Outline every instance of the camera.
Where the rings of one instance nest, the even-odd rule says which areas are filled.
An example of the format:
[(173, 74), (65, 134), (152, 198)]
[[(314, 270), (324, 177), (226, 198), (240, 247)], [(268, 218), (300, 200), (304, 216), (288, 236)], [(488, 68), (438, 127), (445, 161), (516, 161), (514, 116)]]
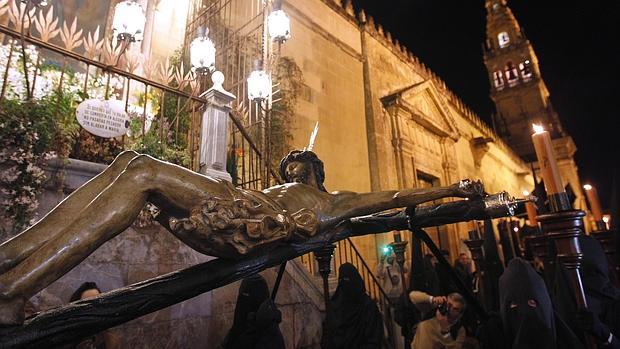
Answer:
[(383, 247), (382, 251), (383, 255), (385, 255), (386, 256), (391, 254), (392, 250), (391, 246), (387, 245)]
[(448, 312), (448, 302), (444, 302), (443, 304), (439, 305), (438, 310), (442, 315), (446, 316)]

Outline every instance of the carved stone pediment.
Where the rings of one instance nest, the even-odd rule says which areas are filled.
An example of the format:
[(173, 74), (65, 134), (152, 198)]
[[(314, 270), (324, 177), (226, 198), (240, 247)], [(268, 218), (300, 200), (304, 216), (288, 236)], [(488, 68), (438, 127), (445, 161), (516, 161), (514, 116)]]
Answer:
[(397, 108), (399, 112), (404, 111), (410, 116), (412, 120), (421, 125), (433, 133), (443, 137), (449, 137), (456, 141), (460, 136), (453, 117), (446, 103), (445, 99), (437, 89), (431, 80), (427, 80), (392, 93), (382, 98), (383, 105), (387, 107)]

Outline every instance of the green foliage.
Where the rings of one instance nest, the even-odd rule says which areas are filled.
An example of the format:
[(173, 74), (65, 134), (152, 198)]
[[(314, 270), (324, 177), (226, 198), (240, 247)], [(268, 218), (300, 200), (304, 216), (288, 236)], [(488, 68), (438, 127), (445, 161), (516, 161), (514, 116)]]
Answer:
[(275, 81), (279, 84), (278, 88), (280, 91), (276, 98), (280, 99), (272, 106), (270, 122), (270, 147), (271, 151), (272, 167), (277, 167), (281, 158), (282, 158), (291, 150), (292, 132), (292, 124), (298, 99), (303, 87), (303, 75), (301, 70), (293, 58), (284, 56), (278, 59), (273, 76)]
[[(0, 70), (7, 72), (6, 92), (0, 103), (0, 203), (0, 234), (9, 234), (21, 231), (29, 225), (38, 203), (36, 197), (43, 185), (44, 173), (40, 167), (44, 160), (55, 154), (62, 160), (69, 158), (101, 163), (109, 163), (125, 148), (130, 149), (187, 167), (190, 163), (190, 154), (187, 146), (190, 123), (190, 116), (187, 99), (151, 88), (147, 94), (134, 88), (128, 111), (131, 118), (130, 135), (109, 139), (92, 135), (79, 125), (75, 116), (77, 105), (87, 99), (121, 99), (126, 95), (127, 78), (93, 69), (82, 72), (73, 71), (64, 57), (61, 62), (39, 58), (38, 48), (28, 48), (27, 73), (20, 62), (19, 51), (10, 46), (0, 44), (0, 57), (6, 58), (4, 62), (0, 61)], [(147, 119), (153, 126), (143, 136), (144, 108), (146, 102), (148, 111)], [(172, 66), (179, 67), (183, 58), (179, 49), (171, 59)], [(26, 86), (26, 81), (33, 82), (36, 71), (36, 85)], [(14, 58), (8, 61), (9, 52), (13, 52)], [(61, 170), (59, 177), (62, 183), (63, 174)]]
[(163, 160), (183, 166), (188, 167), (190, 163), (190, 155), (186, 147), (174, 145), (169, 145), (163, 144), (160, 140), (159, 131), (158, 127), (154, 127), (145, 134), (147, 136), (141, 137), (129, 146), (129, 149), (134, 150), (139, 153), (147, 154), (157, 158)]
[(58, 133), (58, 128), (54, 118), (53, 110), (54, 106), (53, 99), (45, 99), (35, 102), (21, 102), (13, 100), (3, 100), (0, 106), (0, 177), (0, 199), (1, 203), (0, 216), (2, 223), (0, 227), (0, 240), (22, 230), (30, 225), (32, 216), (38, 205), (36, 196), (42, 188), (45, 177), (44, 172), (40, 167), (51, 154), (50, 150)]

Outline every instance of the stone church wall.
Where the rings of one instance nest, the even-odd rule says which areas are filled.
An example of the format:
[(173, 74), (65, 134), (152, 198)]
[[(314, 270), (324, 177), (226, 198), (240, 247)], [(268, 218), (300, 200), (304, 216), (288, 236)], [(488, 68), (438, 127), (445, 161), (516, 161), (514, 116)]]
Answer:
[[(295, 123), (294, 142), (295, 147), (304, 147), (316, 119), (321, 122), (315, 151), (325, 162), (328, 190), (348, 189), (358, 191), (395, 189), (399, 187), (413, 187), (419, 184), (416, 177), (418, 171), (437, 178), (440, 185), (445, 185), (465, 177), (482, 179), (490, 192), (507, 190), (514, 196), (531, 187), (531, 177), (521, 161), (500, 141), (489, 143), (486, 151), (480, 155), (470, 141), (477, 137), (495, 137), (486, 125), (480, 126), (481, 121), (454, 96), (440, 79), (369, 17), (353, 14), (352, 9), (329, 0), (286, 1), (285, 10), (290, 14), (295, 39), (283, 45), (282, 54), (292, 56), (303, 71), (308, 94), (299, 102)], [(451, 121), (460, 136), (457, 140), (444, 140), (402, 115), (395, 119), (386, 109), (381, 99), (401, 89), (428, 81), (432, 81), (439, 104), (452, 117)], [(370, 266), (375, 264), (379, 247), (392, 240), (390, 233), (353, 239)], [(466, 236), (467, 224), (447, 228), (451, 252), (455, 253), (462, 248), (459, 240)], [(406, 155), (402, 165), (400, 182), (397, 168), (394, 129), (397, 118), (401, 124), (402, 149)], [(343, 169), (356, 176), (342, 176)], [(363, 16), (366, 25), (359, 25)]]

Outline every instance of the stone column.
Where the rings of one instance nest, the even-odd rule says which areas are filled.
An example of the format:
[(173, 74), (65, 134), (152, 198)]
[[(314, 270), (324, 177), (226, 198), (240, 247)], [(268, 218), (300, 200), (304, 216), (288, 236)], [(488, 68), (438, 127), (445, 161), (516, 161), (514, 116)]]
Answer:
[(224, 90), (222, 84), (224, 80), (224, 76), (221, 72), (217, 71), (212, 74), (213, 87), (201, 95), (208, 103), (202, 115), (201, 126), (199, 164), (199, 172), (212, 177), (233, 181), (230, 175), (226, 170), (226, 160), (228, 143), (227, 138), (228, 134), (227, 130), (228, 118), (228, 114), (232, 108), (231, 104), (236, 98), (234, 95)]

